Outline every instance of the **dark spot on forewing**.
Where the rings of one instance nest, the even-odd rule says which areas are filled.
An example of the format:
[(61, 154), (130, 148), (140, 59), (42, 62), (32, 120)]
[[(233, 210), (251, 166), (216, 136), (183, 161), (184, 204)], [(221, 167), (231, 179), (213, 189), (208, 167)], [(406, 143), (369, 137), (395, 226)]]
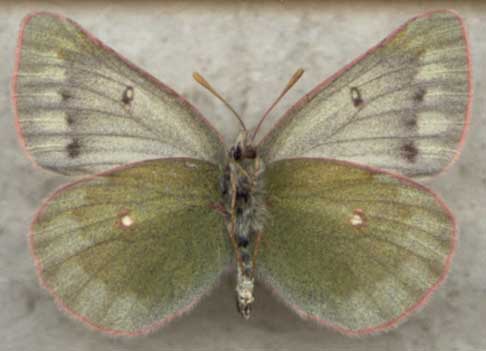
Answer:
[(353, 105), (358, 108), (363, 107), (364, 103), (364, 101), (362, 97), (361, 92), (357, 87), (351, 87), (350, 90), (350, 94)]
[(412, 140), (402, 145), (400, 149), (401, 156), (405, 159), (410, 163), (415, 163), (417, 159), (418, 154), (418, 150), (414, 144)]
[(417, 103), (423, 102), (426, 94), (426, 89), (422, 87), (419, 87), (415, 92), (413, 98), (413, 100)]
[(70, 143), (66, 146), (66, 150), (70, 158), (76, 158), (80, 155), (81, 145), (79, 140), (75, 138), (74, 138), (71, 143)]
[(412, 114), (405, 117), (404, 122), (405, 127), (409, 128), (407, 129), (413, 129), (414, 131), (417, 126), (417, 115), (414, 113), (412, 113)]
[(64, 102), (74, 97), (73, 96), (69, 91), (62, 89), (59, 93), (61, 97), (63, 102)]
[(130, 105), (134, 98), (134, 88), (131, 86), (127, 86), (123, 92), (122, 95), (122, 100), (121, 100), (124, 105)]
[(66, 112), (65, 119), (68, 126), (72, 126), (74, 124), (75, 120), (73, 116), (70, 112)]

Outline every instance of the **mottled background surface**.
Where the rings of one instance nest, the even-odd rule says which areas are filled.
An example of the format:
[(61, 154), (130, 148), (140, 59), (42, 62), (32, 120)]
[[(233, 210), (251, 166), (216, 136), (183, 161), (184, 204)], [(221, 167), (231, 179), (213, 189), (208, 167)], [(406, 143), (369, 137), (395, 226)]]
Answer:
[[(486, 78), (486, 7), (478, 3), (404, 3), (399, 6), (342, 2), (301, 4), (282, 1), (258, 5), (245, 2), (225, 3), (143, 3), (135, 6), (92, 3), (88, 5), (52, 2), (19, 4), (11, 1), (0, 3), (0, 329), (0, 350), (255, 350), (259, 349), (290, 350), (486, 350), (485, 326), (486, 322), (486, 163), (483, 158), (486, 145), (486, 86), (482, 83)], [(92, 331), (58, 311), (51, 297), (38, 285), (27, 244), (28, 227), (35, 210), (48, 194), (68, 179), (33, 169), (17, 143), (9, 94), (18, 26), (23, 15), (34, 10), (48, 10), (64, 14), (74, 19), (102, 40), (188, 98), (232, 141), (237, 132), (237, 124), (228, 111), (191, 79), (191, 72), (198, 70), (227, 97), (252, 128), (296, 68), (305, 67), (306, 74), (272, 116), (266, 128), (294, 101), (326, 77), (374, 44), (407, 19), (423, 11), (443, 7), (455, 8), (465, 19), (471, 38), (475, 95), (472, 124), (462, 156), (449, 172), (428, 184), (442, 195), (457, 217), (460, 228), (460, 240), (457, 254), (448, 280), (425, 308), (396, 329), (385, 334), (362, 338), (349, 338), (301, 320), (259, 285), (254, 317), (245, 323), (235, 311), (232, 276), (226, 276), (216, 290), (191, 313), (149, 336), (129, 339), (107, 337)]]

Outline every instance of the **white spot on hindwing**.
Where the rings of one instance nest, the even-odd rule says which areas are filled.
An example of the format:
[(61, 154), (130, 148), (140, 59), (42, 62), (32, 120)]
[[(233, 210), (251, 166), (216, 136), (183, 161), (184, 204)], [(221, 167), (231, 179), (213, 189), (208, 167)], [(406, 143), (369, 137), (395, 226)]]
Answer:
[(121, 217), (121, 222), (122, 226), (127, 227), (129, 227), (133, 225), (134, 223), (134, 221), (132, 217), (131, 217), (127, 214), (126, 214)]
[(351, 219), (350, 221), (353, 226), (358, 226), (363, 224), (363, 220), (361, 216), (357, 214), (354, 214)]
[(358, 228), (359, 228), (363, 227), (367, 225), (367, 220), (363, 210), (359, 208), (354, 210), (352, 215), (349, 221), (352, 226)]
[(134, 223), (135, 222), (133, 216), (130, 215), (129, 210), (124, 210), (118, 213), (118, 224), (122, 229), (126, 229), (132, 226)]

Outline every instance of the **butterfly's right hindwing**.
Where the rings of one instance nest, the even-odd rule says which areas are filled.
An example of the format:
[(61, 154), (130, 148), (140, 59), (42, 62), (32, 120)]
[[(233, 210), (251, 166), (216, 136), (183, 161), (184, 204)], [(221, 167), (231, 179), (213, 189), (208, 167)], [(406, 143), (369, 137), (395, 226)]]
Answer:
[(26, 148), (40, 166), (62, 174), (88, 174), (106, 170), (115, 166), (147, 159), (165, 157), (191, 157), (217, 163), (221, 161), (224, 147), (217, 133), (190, 104), (170, 89), (133, 65), (92, 37), (73, 21), (56, 15), (42, 13), (29, 16), (23, 21), (18, 44), (16, 70), (13, 81), (13, 95), (18, 127)]
[(51, 292), (60, 306), (85, 323), (106, 333), (132, 335), (147, 333), (191, 308), (215, 283), (218, 277), (230, 262), (231, 256), (223, 216), (213, 208), (220, 200), (219, 182), (220, 172), (217, 166), (204, 161), (189, 159), (159, 159), (132, 164), (69, 185), (52, 195), (44, 204), (32, 225), (30, 242), (38, 273), (43, 285)]

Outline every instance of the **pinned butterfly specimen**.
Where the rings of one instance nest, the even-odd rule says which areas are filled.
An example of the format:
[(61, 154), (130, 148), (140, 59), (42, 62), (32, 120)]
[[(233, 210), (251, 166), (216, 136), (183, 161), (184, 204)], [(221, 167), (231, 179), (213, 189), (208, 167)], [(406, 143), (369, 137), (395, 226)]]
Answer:
[[(236, 142), (229, 148), (198, 111), (178, 94), (126, 60), (67, 18), (47, 13), (30, 14), (22, 23), (13, 82), (13, 99), (19, 134), (27, 152), (40, 167), (65, 175), (91, 175), (57, 190), (40, 208), (31, 226), (30, 243), (40, 281), (63, 309), (91, 327), (110, 334), (136, 335), (150, 332), (192, 308), (201, 297), (208, 292), (228, 265), (236, 266), (236, 299), (240, 314), (249, 319), (255, 298), (254, 279), (263, 281), (298, 314), (350, 335), (373, 333), (392, 328), (422, 305), (443, 281), (449, 269), (456, 242), (456, 226), (451, 212), (437, 195), (409, 178), (434, 176), (443, 170), (457, 157), (469, 121), (472, 93), (469, 48), (462, 19), (451, 11), (435, 11), (411, 19), (376, 46), (305, 95), (258, 144), (255, 140), (268, 111), (252, 133), (244, 125)], [(275, 103), (303, 74), (298, 70)], [(199, 74), (196, 80), (226, 102)]]

